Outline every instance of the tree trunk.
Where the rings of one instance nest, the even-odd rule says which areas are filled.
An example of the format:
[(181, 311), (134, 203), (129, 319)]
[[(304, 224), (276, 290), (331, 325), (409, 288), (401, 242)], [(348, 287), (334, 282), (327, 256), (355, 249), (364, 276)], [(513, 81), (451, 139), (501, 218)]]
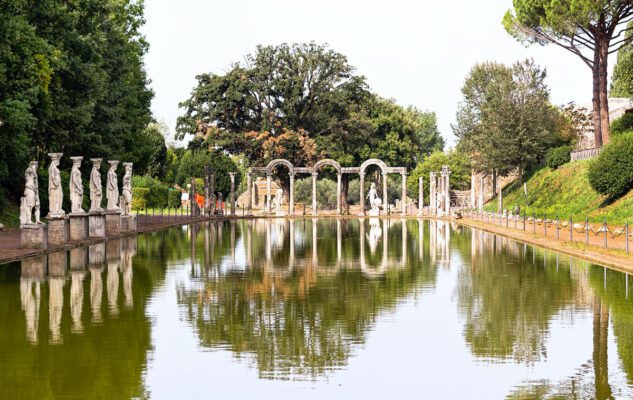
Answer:
[(602, 147), (601, 113), (600, 90), (600, 75), (599, 71), (600, 59), (600, 53), (598, 47), (594, 52), (594, 61), (592, 69), (593, 85), (593, 99), (592, 97), (593, 111), (592, 113), (593, 117), (594, 139), (594, 148)]
[(609, 115), (608, 92), (608, 79), (607, 75), (608, 61), (608, 48), (609, 42), (599, 44), (600, 52), (600, 56), (598, 68), (599, 82), (600, 111), (601, 133), (601, 141), (603, 146), (609, 143), (610, 136)]
[(497, 170), (495, 169), (493, 169), (492, 189), (492, 193), (493, 197), (497, 195)]

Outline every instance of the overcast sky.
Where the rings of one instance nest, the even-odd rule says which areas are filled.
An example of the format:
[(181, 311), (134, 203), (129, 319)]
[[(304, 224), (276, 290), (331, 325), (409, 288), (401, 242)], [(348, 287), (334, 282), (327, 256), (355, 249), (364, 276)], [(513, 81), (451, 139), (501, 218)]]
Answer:
[[(314, 1), (292, 0), (229, 0), (221, 1), (187, 0), (146, 0), (146, 25), (144, 29), (150, 48), (146, 58), (146, 66), (156, 95), (151, 106), (155, 117), (166, 122), (173, 134), (176, 119), (180, 113), (177, 103), (187, 99), (195, 84), (195, 76), (205, 72), (224, 73), (233, 62), (242, 60), (244, 55), (253, 52), (257, 44), (273, 45), (285, 42), (326, 42), (333, 49), (344, 54), (361, 75), (365, 75), (372, 90), (382, 96), (395, 99), (398, 103), (436, 112), (440, 131), (450, 145), (455, 141), (450, 125), (454, 121), (457, 105), (461, 98), (460, 89), (466, 75), (475, 62), (496, 61), (509, 64), (529, 56), (547, 69), (552, 103), (559, 104), (575, 101), (582, 104), (590, 102), (592, 91), (590, 69), (575, 56), (555, 46), (525, 48), (506, 33), (501, 23), (504, 12), (512, 6), (512, 0), (324, 0)], [(614, 55), (610, 61), (610, 71), (615, 60)]]

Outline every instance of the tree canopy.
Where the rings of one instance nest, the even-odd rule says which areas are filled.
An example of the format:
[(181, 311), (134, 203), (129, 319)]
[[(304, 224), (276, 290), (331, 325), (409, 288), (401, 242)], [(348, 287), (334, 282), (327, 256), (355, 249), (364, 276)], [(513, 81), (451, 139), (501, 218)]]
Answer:
[[(610, 97), (616, 97), (633, 98), (633, 46), (630, 42), (618, 50), (617, 61), (614, 67), (612, 78), (612, 82), (610, 90)], [(629, 31), (625, 34), (627, 38), (631, 38), (631, 31)], [(633, 29), (633, 23), (629, 23), (628, 28)]]

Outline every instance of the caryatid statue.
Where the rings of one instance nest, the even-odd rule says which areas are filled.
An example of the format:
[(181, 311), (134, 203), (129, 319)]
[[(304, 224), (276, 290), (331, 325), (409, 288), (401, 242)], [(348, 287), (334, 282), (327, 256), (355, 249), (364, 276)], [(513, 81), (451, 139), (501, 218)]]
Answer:
[(49, 200), (49, 211), (48, 218), (58, 218), (62, 217), (66, 214), (62, 208), (63, 198), (63, 192), (60, 172), (58, 167), (60, 159), (63, 153), (47, 153), (51, 159), (51, 163), (49, 167), (49, 184), (48, 188)]
[(33, 224), (32, 217), (34, 211), (35, 217), (35, 223), (41, 223), (40, 218), (40, 208), (39, 189), (37, 171), (38, 161), (31, 161), (25, 172), (25, 186), (24, 195), (21, 199), (20, 216), (20, 224)]
[(118, 183), (118, 179), (116, 171), (119, 161), (111, 161), (113, 160), (107, 162), (111, 165), (107, 174), (106, 194), (107, 200), (107, 210), (120, 210), (120, 207), (118, 206), (119, 196)]
[(81, 164), (83, 157), (79, 156), (70, 157), (73, 162), (70, 178), (70, 192), (71, 208), (71, 212), (76, 213), (82, 213), (86, 212), (82, 209), (83, 197), (83, 188), (81, 172), (79, 168)]
[(123, 215), (131, 215), (132, 191), (132, 169), (133, 163), (129, 162), (123, 164), (125, 169), (125, 173), (123, 177), (122, 194), (122, 198), (121, 207), (123, 210)]
[(90, 211), (103, 211), (101, 206), (102, 200), (102, 185), (100, 168), (102, 160), (101, 158), (91, 158), (93, 165), (91, 172), (90, 179), (90, 196), (91, 202)]

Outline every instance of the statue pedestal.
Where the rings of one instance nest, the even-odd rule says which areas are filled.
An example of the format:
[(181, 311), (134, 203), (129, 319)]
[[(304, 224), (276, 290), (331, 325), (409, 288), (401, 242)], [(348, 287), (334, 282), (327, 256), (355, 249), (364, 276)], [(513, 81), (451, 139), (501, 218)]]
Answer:
[(21, 247), (29, 249), (47, 249), (46, 224), (22, 224), (21, 227)]
[(284, 211), (278, 211), (274, 214), (277, 216), (287, 216), (287, 213)]
[(69, 213), (70, 225), (70, 241), (80, 241), (85, 240), (88, 236), (88, 214), (84, 212), (77, 212), (75, 213)]
[(120, 227), (121, 232), (136, 232), (137, 228), (137, 221), (136, 216), (132, 215), (125, 215), (121, 216), (121, 229)]
[(380, 211), (378, 210), (369, 210), (368, 212), (367, 210), (367, 215), (372, 217), (376, 217), (380, 215)]
[(89, 228), (88, 237), (93, 238), (105, 238), (105, 213), (102, 211), (89, 211)]
[(68, 241), (68, 216), (65, 215), (60, 217), (47, 217), (48, 225), (48, 245), (65, 245)]
[(115, 236), (120, 234), (121, 230), (121, 210), (106, 210), (105, 221), (106, 219), (106, 228), (105, 230), (106, 236)]

